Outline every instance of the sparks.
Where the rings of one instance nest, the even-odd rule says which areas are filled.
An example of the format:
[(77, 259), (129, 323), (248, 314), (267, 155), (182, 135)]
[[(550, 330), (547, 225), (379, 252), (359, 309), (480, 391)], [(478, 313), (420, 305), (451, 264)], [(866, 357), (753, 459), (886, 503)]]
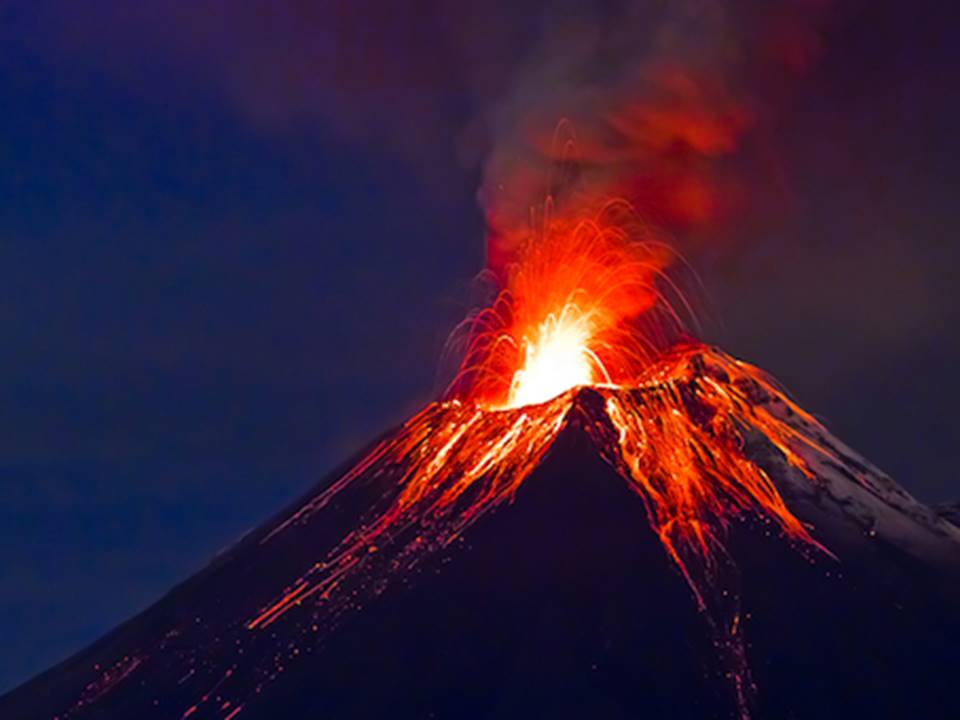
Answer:
[[(460, 336), (467, 336), (460, 370), (447, 395), (498, 409), (542, 403), (576, 386), (630, 382), (659, 353), (671, 331), (683, 324), (668, 294), (674, 289), (666, 270), (676, 257), (641, 224), (625, 201), (613, 200), (602, 205), (597, 212), (570, 218), (555, 217), (548, 204), (503, 280), (503, 288), (492, 304), (462, 324)], [(657, 320), (642, 331), (638, 325), (653, 318)]]

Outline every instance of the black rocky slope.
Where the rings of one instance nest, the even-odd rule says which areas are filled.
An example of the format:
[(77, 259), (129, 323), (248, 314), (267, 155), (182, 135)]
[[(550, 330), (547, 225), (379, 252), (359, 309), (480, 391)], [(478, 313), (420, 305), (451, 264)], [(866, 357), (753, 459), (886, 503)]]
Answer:
[[(383, 491), (375, 482), (360, 483), (305, 523), (260, 542), (289, 512), (265, 524), (156, 604), (86, 650), (0, 699), (0, 719), (20, 720), (59, 718), (232, 718), (260, 720), (290, 718), (734, 718), (738, 712), (704, 616), (697, 612), (690, 591), (649, 527), (641, 499), (598, 456), (580, 421), (593, 413), (589, 391), (582, 392), (570, 422), (542, 464), (520, 489), (516, 500), (478, 521), (458, 544), (433, 556), (413, 574), (393, 581), (378, 597), (361, 596), (330, 632), (314, 631), (309, 608), (296, 608), (263, 631), (248, 631), (244, 623), (339, 541)], [(851, 489), (843, 465), (823, 469), (827, 482), (815, 494), (797, 490), (803, 483), (761, 439), (754, 439), (749, 451), (769, 469), (793, 509), (840, 559), (797, 551), (759, 520), (734, 523), (727, 545), (737, 564), (747, 655), (757, 688), (752, 715), (762, 718), (955, 718), (955, 655), (960, 637), (958, 546), (954, 537), (913, 506), (896, 508), (897, 499)], [(905, 548), (898, 538), (923, 537), (924, 541)], [(883, 532), (863, 514), (883, 517)]]

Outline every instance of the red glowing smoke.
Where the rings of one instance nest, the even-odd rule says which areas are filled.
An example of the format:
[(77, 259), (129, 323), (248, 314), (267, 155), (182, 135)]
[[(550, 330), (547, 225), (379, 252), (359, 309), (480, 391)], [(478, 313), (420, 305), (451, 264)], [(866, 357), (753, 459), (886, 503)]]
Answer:
[(486, 163), (481, 198), (488, 224), (488, 263), (495, 274), (504, 277), (528, 233), (530, 209), (549, 196), (573, 218), (610, 197), (622, 198), (685, 254), (702, 242), (716, 243), (745, 211), (757, 212), (783, 201), (772, 133), (776, 116), (796, 78), (812, 68), (820, 49), (818, 29), (827, 22), (827, 2), (781, 3), (673, 3), (656, 9), (617, 4), (615, 9), (556, 18), (545, 27), (531, 60), (491, 115), (492, 145)]

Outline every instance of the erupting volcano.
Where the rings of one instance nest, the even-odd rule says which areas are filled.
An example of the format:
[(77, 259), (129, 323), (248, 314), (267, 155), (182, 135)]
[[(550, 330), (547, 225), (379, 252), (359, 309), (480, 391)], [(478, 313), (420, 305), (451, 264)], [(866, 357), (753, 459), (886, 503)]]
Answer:
[[(960, 529), (926, 508), (836, 440), (763, 372), (695, 339), (687, 328), (692, 312), (671, 273), (677, 255), (639, 222), (627, 202), (612, 201), (587, 214), (559, 216), (548, 201), (499, 279), (502, 288), (489, 307), (471, 315), (452, 337), (463, 359), (447, 391), (291, 509), (253, 533), (168, 597), (88, 650), (0, 700), (4, 718), (273, 718), (330, 712), (333, 716), (500, 717), (559, 715), (686, 717), (843, 717), (930, 709), (949, 681), (948, 651), (958, 636), (954, 609)], [(819, 708), (813, 686), (843, 698), (832, 708)]]
[[(810, 208), (827, 198), (817, 222), (795, 227), (806, 235), (826, 238), (813, 258), (844, 255), (850, 264), (825, 274), (813, 261), (804, 294), (838, 305), (828, 288), (861, 254), (829, 245), (855, 228), (878, 229), (864, 240), (888, 249), (895, 225), (844, 223), (847, 211), (865, 216), (899, 185), (883, 182), (889, 158), (913, 160), (919, 144), (895, 148), (863, 170), (871, 143), (834, 153), (838, 139), (891, 109), (941, 108), (924, 102), (906, 71), (889, 88), (875, 62), (839, 62), (819, 105), (784, 99), (825, 52), (824, 28), (855, 23), (856, 8), (833, 11), (832, 2), (375, 3), (151, 3), (134, 24), (150, 30), (143, 38), (95, 12), (91, 23), (50, 17), (64, 47), (15, 83), (39, 116), (65, 109), (49, 128), (75, 124), (93, 153), (35, 152), (34, 122), (12, 119), (24, 168), (10, 185), (49, 245), (78, 220), (86, 232), (89, 191), (52, 215), (43, 210), (57, 183), (43, 180), (66, 156), (64, 177), (165, 182), (139, 206), (126, 190), (103, 204), (116, 228), (146, 207), (147, 239), (189, 230), (170, 256), (123, 250), (126, 264), (151, 271), (116, 285), (158, 320), (152, 334), (127, 309), (112, 320), (130, 355), (111, 356), (101, 292), (84, 311), (62, 311), (56, 301), (19, 303), (44, 310), (64, 337), (50, 343), (21, 323), (34, 356), (45, 360), (51, 346), (73, 349), (95, 331), (94, 364), (148, 373), (147, 401), (166, 387), (149, 374), (168, 367), (168, 337), (196, 338), (203, 358), (238, 356), (283, 314), (285, 336), (300, 343), (304, 287), (323, 284), (325, 307), (357, 307), (333, 278), (355, 260), (348, 242), (338, 255), (325, 246), (319, 282), (310, 272), (248, 335), (206, 333), (221, 311), (178, 326), (166, 319), (221, 296), (228, 315), (247, 288), (247, 264), (235, 286), (218, 284), (221, 265), (199, 265), (170, 285), (169, 268), (181, 270), (180, 253), (220, 258), (193, 248), (194, 234), (242, 223), (252, 275), (262, 255), (258, 227), (301, 235), (301, 224), (357, 233), (348, 212), (377, 216), (378, 193), (415, 224), (383, 234), (387, 243), (444, 232), (468, 213), (425, 183), (414, 194), (380, 185), (398, 154), (410, 169), (449, 170), (450, 154), (480, 184), (474, 221), (486, 244), (484, 267), (472, 288), (485, 293), (449, 335), (433, 395), (421, 394), (419, 412), (373, 440), (288, 507), (247, 534), (152, 606), (96, 643), (0, 698), (0, 720), (938, 719), (956, 716), (954, 656), (960, 646), (960, 509), (931, 510), (843, 443), (767, 373), (719, 348), (704, 318), (706, 291), (694, 269), (746, 257), (750, 238), (784, 208)], [(817, 190), (795, 204), (786, 159), (774, 148), (781, 121), (796, 156), (810, 148), (809, 185)], [(116, 424), (135, 414), (98, 390), (64, 396)], [(59, 393), (61, 380), (25, 373), (10, 387), (25, 405)], [(876, 73), (878, 84), (857, 85), (856, 101), (809, 126), (817, 142), (801, 142), (801, 127), (852, 86), (858, 74)], [(118, 32), (123, 69), (69, 61), (87, 47), (101, 48)], [(391, 352), (366, 315), (329, 313), (330, 322), (363, 329), (367, 352)], [(878, 28), (863, 10), (864, 24), (835, 31), (846, 43), (865, 47)], [(378, 160), (356, 182), (341, 182), (361, 159), (343, 148), (369, 145)], [(435, 260), (436, 244), (406, 244), (399, 251), (413, 268)], [(325, 178), (338, 193), (302, 213), (306, 188)], [(280, 342), (270, 363), (257, 356), (255, 380), (291, 366)], [(369, 400), (370, 388), (341, 382), (338, 394), (352, 409)], [(14, 34), (40, 37), (47, 25), (12, 12)], [(102, 92), (95, 72), (139, 83), (119, 95)], [(127, 145), (151, 141), (144, 171), (127, 162)], [(447, 132), (458, 141), (434, 165), (433, 140)], [(443, 209), (420, 227), (419, 194)], [(27, 414), (27, 424), (65, 425), (55, 412)], [(191, 352), (169, 352), (184, 358), (168, 377), (191, 377)], [(184, 211), (189, 197), (209, 199), (208, 215)], [(121, 145), (99, 142), (122, 115)], [(163, 342), (160, 361), (129, 338)], [(89, 447), (125, 438), (98, 427)], [(206, 360), (210, 376), (249, 377)], [(75, 103), (87, 88), (109, 112)], [(94, 254), (89, 267), (115, 269), (112, 254)], [(305, 140), (304, 124), (320, 121), (323, 141)], [(176, 429), (208, 454), (204, 432)], [(139, 280), (156, 293), (158, 305), (141, 304)], [(912, 182), (902, 206), (930, 194)], [(265, 292), (282, 285), (278, 271), (256, 285)], [(116, 454), (125, 477), (131, 459), (157, 454)], [(735, 220), (750, 215), (752, 233), (736, 233)], [(62, 383), (87, 375), (63, 365)], [(183, 136), (158, 135), (167, 125), (185, 126)], [(889, 45), (889, 54), (912, 58), (907, 46)], [(864, 191), (828, 197), (837, 188), (865, 186)], [(193, 170), (223, 160), (218, 175)], [(75, 39), (73, 24), (99, 29)], [(190, 113), (175, 102), (204, 98)], [(861, 343), (844, 348), (848, 369)], [(215, 101), (197, 93), (217, 81)], [(823, 185), (824, 167), (844, 171)]]

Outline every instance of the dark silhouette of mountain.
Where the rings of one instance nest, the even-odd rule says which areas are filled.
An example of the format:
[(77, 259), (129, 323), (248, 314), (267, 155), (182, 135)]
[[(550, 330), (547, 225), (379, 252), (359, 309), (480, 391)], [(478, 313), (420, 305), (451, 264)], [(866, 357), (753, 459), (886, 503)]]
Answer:
[[(458, 542), (429, 554), (411, 571), (398, 574), (389, 582), (369, 577), (336, 616), (318, 620), (311, 602), (294, 608), (264, 629), (250, 629), (249, 621), (350, 532), (382, 494), (389, 477), (363, 477), (310, 517), (263, 542), (275, 528), (332, 481), (324, 481), (301, 502), (264, 524), (155, 604), (87, 649), (0, 698), (0, 717), (6, 720), (204, 718), (280, 719), (285, 718), (729, 718), (740, 713), (705, 617), (649, 524), (643, 501), (601, 457), (585, 428), (598, 414), (596, 393), (581, 389), (552, 448), (509, 504), (502, 505), (470, 527)], [(748, 437), (747, 456), (766, 469), (792, 510), (838, 558), (799, 550), (761, 518), (745, 517), (733, 524), (724, 543), (737, 568), (735, 582), (747, 655), (755, 685), (751, 713), (754, 718), (948, 718), (956, 716), (955, 652), (960, 645), (960, 529), (944, 521), (832, 437), (822, 435), (841, 461), (818, 467), (818, 483), (808, 483), (761, 437)], [(867, 487), (853, 479), (865, 473), (872, 480)]]

